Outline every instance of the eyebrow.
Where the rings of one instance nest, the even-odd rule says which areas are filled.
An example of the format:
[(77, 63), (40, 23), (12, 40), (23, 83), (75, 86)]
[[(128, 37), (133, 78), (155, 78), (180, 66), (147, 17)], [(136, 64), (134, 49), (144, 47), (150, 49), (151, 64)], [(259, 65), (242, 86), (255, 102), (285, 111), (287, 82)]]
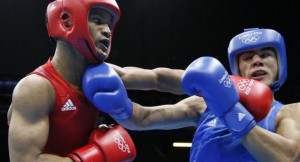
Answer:
[(275, 54), (276, 52), (276, 51), (274, 47), (265, 47), (261, 49), (261, 51), (266, 50), (270, 50), (274, 52)]
[[(276, 53), (276, 51), (274, 47), (264, 47), (260, 49), (260, 51), (269, 50), (274, 51), (272, 52)], [(254, 53), (252, 52), (256, 50), (254, 49), (250, 50), (244, 51), (237, 55), (240, 55), (246, 53)]]

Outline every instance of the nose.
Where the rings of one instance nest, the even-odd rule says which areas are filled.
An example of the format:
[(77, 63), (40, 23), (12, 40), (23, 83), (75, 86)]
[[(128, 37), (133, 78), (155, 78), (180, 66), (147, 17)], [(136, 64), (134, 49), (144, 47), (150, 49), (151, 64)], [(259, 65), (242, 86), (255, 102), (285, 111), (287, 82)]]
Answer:
[(101, 32), (101, 34), (108, 38), (112, 37), (111, 36), (111, 31), (108, 25), (106, 24), (102, 27)]
[(262, 66), (263, 64), (261, 57), (257, 54), (255, 54), (252, 59), (252, 66)]

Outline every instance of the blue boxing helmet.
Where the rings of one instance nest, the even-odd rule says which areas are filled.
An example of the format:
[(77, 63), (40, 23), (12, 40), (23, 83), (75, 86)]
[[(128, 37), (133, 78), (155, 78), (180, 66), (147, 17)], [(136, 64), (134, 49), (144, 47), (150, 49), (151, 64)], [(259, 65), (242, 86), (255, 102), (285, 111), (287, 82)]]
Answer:
[(277, 91), (284, 83), (287, 77), (287, 65), (285, 45), (284, 40), (280, 33), (274, 30), (270, 29), (249, 28), (251, 29), (244, 29), (244, 32), (239, 34), (232, 38), (229, 44), (228, 50), (228, 54), (229, 62), (232, 74), (235, 75), (240, 75), (240, 73), (238, 67), (238, 63), (237, 56), (242, 52), (247, 51), (258, 48), (265, 47), (272, 47), (274, 48), (277, 55), (278, 69), (278, 80), (274, 81), (272, 85), (271, 86), (272, 91)]

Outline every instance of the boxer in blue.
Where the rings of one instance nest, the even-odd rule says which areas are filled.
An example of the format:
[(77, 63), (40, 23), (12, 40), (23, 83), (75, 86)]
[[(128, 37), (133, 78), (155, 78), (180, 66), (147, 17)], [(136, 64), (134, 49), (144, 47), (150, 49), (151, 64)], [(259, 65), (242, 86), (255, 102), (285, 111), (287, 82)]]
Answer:
[[(284, 40), (278, 32), (270, 29), (250, 29), (234, 37), (229, 44), (228, 53), (232, 73), (241, 77), (237, 79), (231, 77), (219, 61), (211, 57), (202, 57), (191, 63), (185, 71), (160, 68), (150, 70), (132, 67), (123, 68), (113, 65), (114, 71), (105, 63), (99, 66), (92, 66), (86, 70), (83, 79), (84, 93), (97, 108), (109, 114), (119, 123), (129, 129), (136, 130), (163, 129), (173, 129), (193, 125), (197, 127), (193, 141), (190, 156), (190, 162), (207, 161), (282, 161), (300, 161), (300, 107), (299, 103), (284, 105), (274, 99), (274, 92), (282, 86), (287, 76), (287, 67)], [(155, 107), (143, 107), (131, 101), (126, 94), (125, 87), (129, 89), (156, 90), (178, 94), (186, 93), (191, 96), (173, 105), (163, 105)], [(256, 109), (261, 109), (262, 103), (269, 104), (267, 102), (269, 95), (262, 95), (271, 89), (271, 110), (265, 109), (268, 113), (260, 120), (256, 120), (258, 114), (252, 112)], [(241, 85), (249, 88), (249, 94), (246, 98), (241, 91)], [(270, 88), (259, 89), (255, 87), (263, 83)], [(102, 71), (105, 75), (97, 75), (97, 71)], [(252, 99), (260, 94), (257, 100)], [(113, 101), (116, 102), (101, 102), (99, 101)], [(246, 100), (247, 104), (241, 101)]]

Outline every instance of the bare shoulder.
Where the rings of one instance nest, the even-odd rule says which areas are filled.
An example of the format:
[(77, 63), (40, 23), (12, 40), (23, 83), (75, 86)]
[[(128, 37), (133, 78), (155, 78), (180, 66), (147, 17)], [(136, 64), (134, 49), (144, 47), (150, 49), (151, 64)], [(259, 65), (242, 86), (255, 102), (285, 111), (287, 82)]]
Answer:
[(290, 109), (290, 108), (297, 111), (298, 110), (299, 112), (300, 108), (300, 102), (295, 103), (289, 104), (288, 104), (283, 107), (286, 108)]
[[(9, 137), (8, 142), (9, 146), (9, 150), (11, 161), (40, 161), (36, 159), (41, 155), (41, 153), (47, 141), (49, 129), (49, 114), (55, 102), (55, 95), (54, 90), (50, 82), (46, 79), (37, 75), (33, 74), (21, 79), (15, 88), (13, 92), (12, 101), (9, 112), (10, 112), (8, 120), (9, 122)], [(26, 131), (23, 129), (26, 128)]]
[(300, 113), (300, 103), (294, 103), (285, 105), (284, 106), (280, 111), (279, 113), (281, 114), (278, 114), (282, 116), (280, 117), (296, 117), (300, 119), (299, 117)]
[(299, 126), (300, 120), (300, 103), (294, 103), (285, 105), (284, 106), (278, 113), (276, 117), (276, 123), (275, 127), (278, 128), (280, 129), (278, 130), (285, 130), (288, 128), (290, 128), (296, 130), (300, 131), (300, 124)]
[(44, 105), (49, 105), (54, 104), (55, 99), (55, 95), (53, 87), (52, 87), (50, 82), (46, 79), (37, 75), (32, 74), (34, 75), (29, 75), (20, 80), (18, 84), (16, 86), (13, 92), (12, 99), (12, 103), (10, 108), (15, 109), (13, 110), (18, 109), (24, 111), (31, 111), (31, 110), (35, 111), (35, 108), (37, 111), (41, 111), (44, 109), (39, 109), (42, 107), (49, 108)]

